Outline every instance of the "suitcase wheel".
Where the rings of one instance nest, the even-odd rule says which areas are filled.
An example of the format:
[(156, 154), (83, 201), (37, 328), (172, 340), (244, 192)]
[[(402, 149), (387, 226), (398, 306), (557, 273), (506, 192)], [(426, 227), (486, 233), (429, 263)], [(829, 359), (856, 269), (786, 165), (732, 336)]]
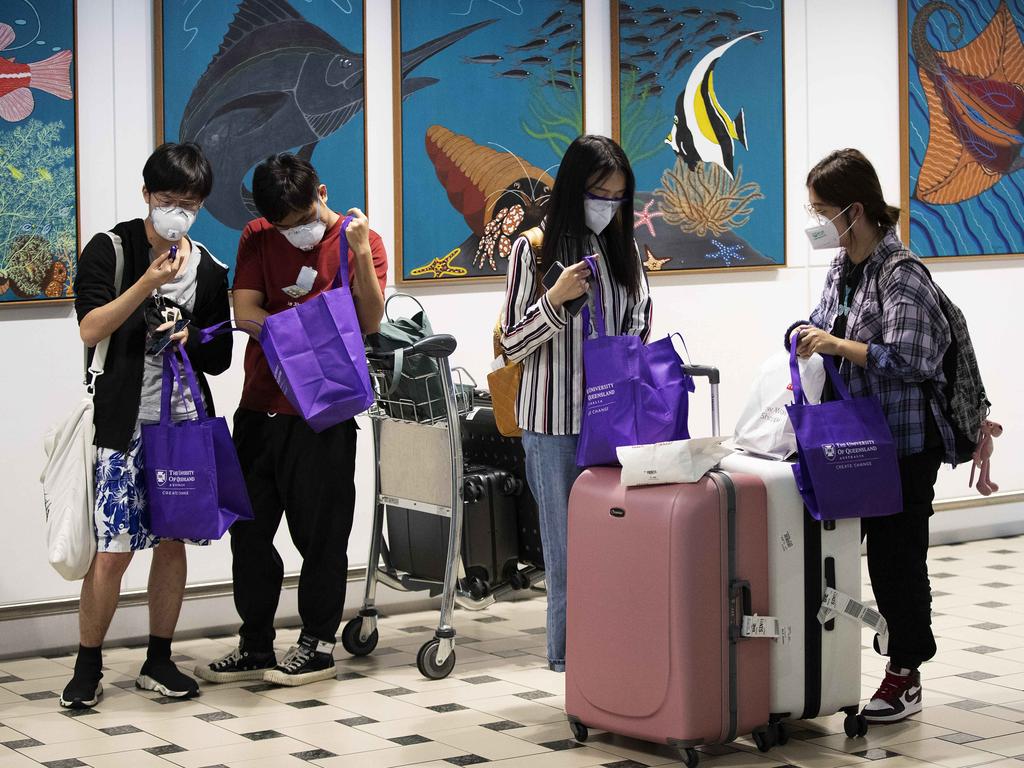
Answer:
[(679, 750), (682, 761), (689, 768), (696, 768), (699, 762), (699, 754), (694, 748), (690, 747), (691, 748), (680, 748)]
[(868, 728), (868, 723), (866, 719), (863, 715), (859, 714), (848, 714), (844, 720), (844, 730), (848, 738), (858, 738), (863, 737), (867, 734)]
[(774, 735), (771, 731), (766, 729), (752, 732), (753, 739), (758, 750), (763, 753), (768, 752), (774, 745)]
[(437, 654), (440, 643), (438, 639), (434, 638), (423, 645), (420, 649), (417, 656), (417, 666), (421, 674), (428, 679), (438, 680), (446, 678), (451, 672), (455, 665), (456, 657), (454, 649), (441, 665), (437, 665)]
[(342, 645), (349, 654), (359, 657), (368, 655), (376, 648), (379, 637), (376, 628), (364, 642), (360, 640), (360, 631), (362, 627), (362, 617), (357, 616), (348, 622), (345, 626), (342, 633)]
[(586, 742), (589, 736), (589, 732), (587, 726), (577, 721), (570, 721), (569, 725), (575, 740), (581, 743)]

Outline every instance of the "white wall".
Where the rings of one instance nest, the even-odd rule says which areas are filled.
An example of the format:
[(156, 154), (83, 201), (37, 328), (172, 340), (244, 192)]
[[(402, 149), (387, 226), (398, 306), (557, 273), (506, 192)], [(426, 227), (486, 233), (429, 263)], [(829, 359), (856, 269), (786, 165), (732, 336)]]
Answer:
[[(843, 146), (859, 146), (877, 166), (887, 198), (897, 203), (900, 199), (896, 4), (890, 1), (789, 0), (786, 4), (787, 268), (771, 272), (681, 275), (652, 278), (657, 335), (681, 329), (696, 360), (721, 367), (723, 428), (733, 425), (760, 360), (778, 348), (787, 323), (806, 315), (818, 296), (827, 259), (808, 250), (803, 233), (804, 177), (809, 167), (829, 150)], [(0, 347), (4, 362), (0, 427), (0, 604), (76, 596), (78, 585), (64, 582), (46, 565), (41, 535), (42, 513), (38, 483), (42, 432), (80, 396), (81, 350), (70, 306), (10, 308), (0, 311)], [(142, 164), (154, 146), (151, 4), (134, 0), (79, 0), (79, 108), (82, 239), (118, 221), (145, 214), (140, 194)], [(1004, 491), (1024, 491), (1024, 436), (1019, 378), (1024, 372), (1019, 343), (1010, 343), (1010, 308), (1024, 293), (1024, 262), (1006, 259), (933, 266), (937, 279), (968, 316), (997, 419), (1009, 428), (998, 441), (993, 474)], [(368, 159), (370, 221), (390, 249), (394, 240), (393, 193), (390, 2), (367, 0)], [(482, 380), (490, 360), (489, 326), (500, 300), (498, 286), (469, 286), (456, 291), (417, 284), (413, 290), (425, 305), (436, 330), (453, 332), (461, 343), (455, 359)], [(608, 2), (586, 0), (587, 130), (610, 133)], [(361, 435), (358, 512), (350, 549), (352, 565), (366, 563), (372, 476), (365, 430)], [(190, 553), (190, 583), (231, 578), (227, 541)], [(233, 369), (212, 381), (216, 401), (224, 412), (231, 411), (241, 389), (241, 346), (237, 345)], [(944, 471), (937, 490), (940, 499), (968, 495), (966, 470)], [(709, 420), (705, 387), (698, 390), (691, 426), (700, 435)], [(147, 557), (142, 555), (128, 572), (126, 589), (145, 588)], [(299, 561), (283, 530), (279, 539), (287, 567), (293, 571)], [(1018, 504), (1011, 517), (1021, 518)]]

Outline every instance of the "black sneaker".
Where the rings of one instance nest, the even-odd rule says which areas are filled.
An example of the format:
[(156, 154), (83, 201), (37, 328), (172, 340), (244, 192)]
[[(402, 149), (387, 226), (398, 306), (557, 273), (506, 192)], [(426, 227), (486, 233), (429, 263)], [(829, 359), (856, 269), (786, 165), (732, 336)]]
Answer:
[(197, 682), (181, 672), (170, 659), (163, 659), (153, 660), (147, 659), (142, 668), (136, 682), (136, 687), (143, 690), (155, 691), (167, 697), (187, 699), (198, 695), (199, 691)]
[(895, 723), (921, 711), (923, 707), (923, 697), (919, 670), (897, 669), (887, 664), (885, 678), (869, 703), (862, 709), (862, 714), (869, 723)]
[(301, 634), (297, 645), (292, 647), (278, 666), (264, 674), (263, 678), (266, 682), (286, 686), (299, 686), (317, 681), (335, 678), (336, 670), (333, 655), (334, 644), (321, 641), (306, 634)]
[(193, 672), (197, 677), (208, 682), (219, 683), (252, 680), (263, 680), (265, 673), (276, 666), (276, 655), (272, 650), (268, 652), (255, 652), (243, 651), (240, 646), (223, 657), (205, 665), (197, 665)]
[(63, 691), (58, 704), (63, 708), (78, 709), (86, 709), (96, 705), (103, 692), (102, 685), (100, 681), (103, 675), (99, 668), (92, 669), (84, 668), (76, 668), (72, 678)]

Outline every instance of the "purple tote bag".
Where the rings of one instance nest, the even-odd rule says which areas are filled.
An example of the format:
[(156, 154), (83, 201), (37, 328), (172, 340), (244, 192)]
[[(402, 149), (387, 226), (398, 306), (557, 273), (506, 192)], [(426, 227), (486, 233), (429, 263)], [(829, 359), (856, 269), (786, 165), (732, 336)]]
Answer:
[[(585, 393), (581, 430), (577, 451), (577, 466), (618, 465), (616, 448), (620, 447), (684, 439), (688, 439), (688, 394), (694, 390), (693, 380), (682, 371), (683, 363), (669, 336), (645, 346), (639, 337), (628, 335), (609, 336), (606, 331), (601, 284), (597, 276), (596, 257), (589, 256), (585, 258), (594, 276), (595, 295), (594, 306), (596, 337), (585, 339), (583, 346)], [(584, 329), (590, 326), (590, 308), (585, 307), (583, 313)]]
[(798, 488), (810, 514), (817, 520), (888, 516), (902, 511), (902, 495), (896, 446), (881, 406), (875, 397), (852, 397), (829, 355), (823, 355), (824, 365), (839, 399), (814, 405), (809, 405), (802, 388), (797, 357), (798, 339), (791, 343), (791, 372), (795, 403), (787, 407), (797, 440), (798, 460), (792, 467)]
[[(349, 286), (348, 244), (345, 235), (351, 216), (343, 221), (339, 247), (341, 251), (339, 269), (331, 288), (309, 298), (299, 305), (269, 316), (264, 320), (259, 341), (274, 377), (287, 399), (316, 433), (347, 420), (364, 411), (372, 404), (374, 395), (370, 381), (363, 337)], [(205, 342), (219, 333), (231, 331), (230, 321), (202, 330), (202, 338)]]
[(159, 424), (144, 424), (141, 429), (145, 465), (144, 470), (150, 531), (159, 537), (175, 539), (219, 539), (237, 519), (253, 519), (250, 502), (236, 450), (224, 418), (207, 415), (192, 367), (184, 348), (178, 347), (197, 414), (197, 419), (174, 423), (171, 419), (172, 382), (177, 378), (179, 395), (185, 391), (173, 348), (165, 351), (161, 401), (161, 418)]

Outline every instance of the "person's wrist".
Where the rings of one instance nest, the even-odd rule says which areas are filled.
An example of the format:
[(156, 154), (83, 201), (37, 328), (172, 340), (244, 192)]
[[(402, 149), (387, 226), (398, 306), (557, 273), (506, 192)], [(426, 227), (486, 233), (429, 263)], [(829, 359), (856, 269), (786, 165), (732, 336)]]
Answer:
[(547, 290), (545, 296), (548, 302), (553, 308), (557, 310), (561, 308), (564, 302), (553, 287)]

